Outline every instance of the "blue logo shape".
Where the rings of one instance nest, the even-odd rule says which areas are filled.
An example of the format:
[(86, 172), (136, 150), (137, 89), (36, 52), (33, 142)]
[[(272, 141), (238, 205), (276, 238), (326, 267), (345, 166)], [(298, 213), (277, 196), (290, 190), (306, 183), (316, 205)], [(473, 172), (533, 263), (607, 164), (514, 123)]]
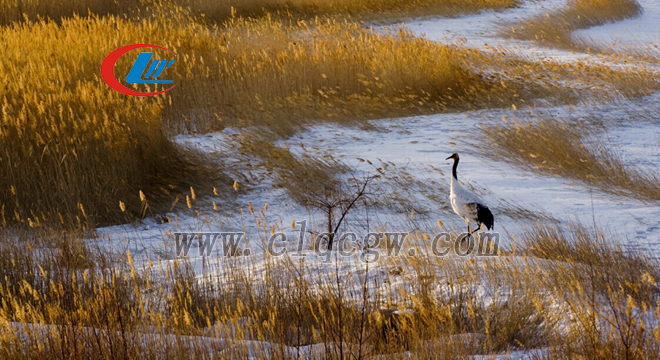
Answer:
[[(161, 75), (163, 71), (170, 67), (176, 60), (155, 60), (149, 63), (153, 55), (153, 52), (144, 52), (139, 54), (136, 60), (128, 74), (125, 80), (129, 83), (145, 84), (168, 83), (172, 83), (174, 80), (155, 80)], [(152, 81), (147, 79), (152, 78)]]

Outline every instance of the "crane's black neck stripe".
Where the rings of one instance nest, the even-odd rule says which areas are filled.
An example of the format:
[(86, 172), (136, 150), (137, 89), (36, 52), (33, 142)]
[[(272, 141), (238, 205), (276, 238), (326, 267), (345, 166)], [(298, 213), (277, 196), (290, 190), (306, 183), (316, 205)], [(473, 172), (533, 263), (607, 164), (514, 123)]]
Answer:
[(452, 170), (452, 175), (456, 180), (457, 178), (457, 168), (459, 160), (458, 158), (455, 158)]

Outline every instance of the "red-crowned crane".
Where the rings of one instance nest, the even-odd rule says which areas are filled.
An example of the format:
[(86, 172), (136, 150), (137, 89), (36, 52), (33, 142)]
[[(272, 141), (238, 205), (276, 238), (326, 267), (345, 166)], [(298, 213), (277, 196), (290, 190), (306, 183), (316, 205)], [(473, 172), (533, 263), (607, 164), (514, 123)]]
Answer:
[(475, 223), (477, 227), (474, 232), (479, 231), (483, 223), (489, 231), (494, 228), (494, 219), (493, 215), (487, 206), (474, 194), (462, 186), (459, 182), (457, 176), (457, 168), (459, 161), (459, 155), (454, 153), (445, 160), (454, 159), (452, 171), (450, 198), (453, 211), (465, 221), (468, 227), (468, 236), (473, 233), (470, 228), (470, 222)]

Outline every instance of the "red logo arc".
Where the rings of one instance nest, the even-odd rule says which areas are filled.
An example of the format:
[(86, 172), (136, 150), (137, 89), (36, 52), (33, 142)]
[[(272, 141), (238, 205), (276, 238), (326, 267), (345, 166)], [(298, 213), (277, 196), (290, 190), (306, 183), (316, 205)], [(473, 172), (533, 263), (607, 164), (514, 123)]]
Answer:
[(120, 57), (129, 51), (140, 48), (156, 48), (164, 50), (176, 55), (172, 51), (160, 46), (149, 44), (133, 44), (131, 45), (123, 46), (111, 52), (103, 61), (101, 65), (101, 75), (103, 80), (113, 89), (126, 95), (143, 97), (159, 95), (168, 91), (177, 85), (174, 85), (164, 90), (157, 92), (142, 92), (131, 89), (121, 84), (117, 79), (114, 73), (114, 68), (115, 64)]

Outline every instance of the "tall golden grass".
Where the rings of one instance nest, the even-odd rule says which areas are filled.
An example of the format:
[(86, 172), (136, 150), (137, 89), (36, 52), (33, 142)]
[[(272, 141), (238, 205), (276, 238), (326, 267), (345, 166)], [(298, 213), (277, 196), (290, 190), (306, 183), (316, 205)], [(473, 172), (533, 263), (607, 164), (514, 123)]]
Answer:
[[(490, 258), (428, 257), (391, 257), (369, 265), (386, 269), (398, 266), (404, 274), (385, 275), (394, 281), (400, 275), (412, 280), (407, 288), (390, 288), (379, 278), (365, 277), (364, 271), (351, 275), (339, 266), (334, 272), (315, 274), (308, 263), (287, 258), (268, 258), (257, 280), (248, 259), (234, 258), (207, 262), (205, 275), (199, 274), (184, 260), (134, 262), (130, 252), (120, 260), (74, 237), (53, 233), (3, 235), (0, 270), (5, 280), (0, 288), (0, 354), (7, 359), (47, 358), (56, 355), (66, 358), (184, 358), (215, 355), (230, 358), (250, 356), (260, 358), (368, 358), (388, 355), (442, 359), (540, 349), (546, 357), (657, 359), (660, 348), (657, 260), (618, 248), (612, 238), (578, 226), (569, 231), (543, 227), (532, 228), (518, 240), (518, 248)], [(418, 255), (427, 253), (420, 244)], [(390, 293), (386, 300), (376, 294)], [(490, 294), (490, 300), (477, 294)]]
[[(149, 20), (131, 22), (109, 17), (64, 20), (61, 25), (52, 22), (24, 23), (0, 29), (0, 39), (6, 50), (0, 65), (0, 76), (3, 80), (0, 95), (2, 101), (0, 137), (0, 220), (4, 226), (14, 222), (36, 225), (44, 222), (74, 224), (92, 222), (105, 223), (123, 221), (144, 213), (146, 209), (167, 209), (182, 185), (188, 186), (198, 178), (202, 167), (193, 164), (186, 154), (165, 136), (162, 125), (163, 97), (149, 98), (135, 98), (122, 95), (109, 88), (100, 78), (100, 63), (109, 52), (127, 43), (158, 42), (163, 32), (161, 24)], [(184, 28), (171, 28), (168, 33), (175, 39), (194, 38), (194, 33)]]
[(616, 68), (601, 64), (539, 62), (498, 53), (490, 54), (426, 40), (415, 36), (407, 28), (371, 29), (349, 20), (321, 20), (297, 21), (266, 17), (257, 19), (232, 18), (222, 27), (213, 27), (212, 32), (221, 38), (220, 44), (212, 37), (198, 36), (199, 45), (187, 52), (195, 51), (203, 60), (184, 72), (190, 81), (182, 81), (179, 90), (171, 93), (173, 106), (167, 106), (165, 115), (170, 123), (179, 124), (183, 113), (184, 125), (197, 131), (205, 131), (219, 127), (265, 125), (278, 134), (290, 134), (306, 123), (320, 120), (345, 121), (391, 117), (527, 104), (541, 98), (560, 103), (573, 102), (587, 98), (602, 100), (622, 96), (635, 97), (645, 95), (659, 87), (653, 79), (656, 73), (645, 67)]
[(501, 10), (514, 7), (519, 5), (520, 0), (359, 0), (355, 1), (347, 0), (250, 0), (238, 2), (221, 2), (205, 0), (175, 0), (176, 4), (189, 8), (198, 14), (204, 14), (204, 17), (217, 21), (229, 18), (232, 14), (240, 16), (249, 16), (262, 15), (267, 12), (287, 12), (307, 18), (319, 15), (346, 15), (380, 21), (398, 19), (404, 17), (437, 15), (446, 16), (456, 16), (488, 10)]
[(287, 12), (306, 17), (327, 14), (337, 14), (355, 16), (377, 14), (374, 18), (380, 20), (394, 17), (439, 15), (452, 16), (486, 10), (499, 10), (518, 6), (519, 0), (372, 0), (252, 0), (230, 1), (196, 0), (132, 0), (128, 1), (112, 0), (93, 0), (89, 1), (77, 0), (52, 1), (44, 0), (1, 0), (0, 5), (0, 24), (8, 24), (12, 22), (45, 18), (58, 20), (76, 15), (85, 16), (89, 14), (104, 15), (128, 15), (133, 16), (152, 6), (165, 3), (181, 6), (189, 9), (195, 14), (216, 22), (221, 22), (232, 16), (260, 16), (270, 12)]
[(471, 69), (465, 58), (471, 57), (459, 49), (415, 37), (405, 28), (394, 29), (384, 34), (351, 21), (319, 20), (291, 22), (270, 18), (251, 19), (233, 18), (224, 29), (215, 28), (220, 41), (211, 36), (198, 37), (198, 52), (204, 56), (201, 68), (192, 73), (195, 81), (182, 81), (179, 91), (172, 92), (173, 106), (167, 109), (166, 118), (177, 120), (183, 114), (201, 129), (228, 126), (267, 125), (278, 133), (289, 133), (305, 122), (321, 119), (341, 121), (396, 116), (471, 108), (510, 105), (521, 90), (513, 86), (507, 90), (497, 81), (486, 79)]
[[(199, 167), (193, 168), (188, 156), (163, 134), (163, 120), (177, 124), (183, 122), (202, 130), (232, 125), (270, 125), (276, 132), (289, 133), (306, 118), (330, 118), (382, 116), (392, 109), (394, 113), (417, 113), (427, 105), (434, 110), (491, 103), (490, 95), (505, 93), (500, 83), (486, 81), (462, 64), (461, 55), (452, 48), (416, 38), (404, 30), (388, 35), (382, 35), (351, 22), (335, 21), (287, 24), (267, 18), (260, 20), (231, 19), (228, 29), (208, 28), (193, 21), (188, 12), (175, 7), (164, 7), (162, 16), (128, 20), (115, 16), (65, 19), (59, 24), (51, 22), (21, 23), (0, 29), (0, 38), (8, 50), (0, 64), (0, 74), (6, 82), (0, 91), (3, 100), (0, 151), (4, 156), (0, 164), (0, 182), (3, 224), (14, 222), (37, 224), (44, 222), (83, 223), (86, 219), (101, 223), (125, 221), (128, 214), (143, 215), (146, 209), (167, 209), (180, 188), (198, 179)], [(129, 43), (158, 43), (180, 55), (173, 75), (180, 83), (167, 95), (154, 98), (132, 98), (116, 93), (101, 81), (98, 69), (103, 58), (114, 49)], [(131, 58), (127, 55), (117, 66), (118, 72), (128, 70)]]
[(85, 16), (90, 13), (100, 15), (113, 14), (117, 15), (126, 13), (143, 1), (93, 0), (89, 1), (81, 0), (49, 1), (33, 0), (0, 0), (0, 25), (6, 25), (13, 22), (30, 21), (35, 21), (40, 18), (58, 20), (76, 15)]

